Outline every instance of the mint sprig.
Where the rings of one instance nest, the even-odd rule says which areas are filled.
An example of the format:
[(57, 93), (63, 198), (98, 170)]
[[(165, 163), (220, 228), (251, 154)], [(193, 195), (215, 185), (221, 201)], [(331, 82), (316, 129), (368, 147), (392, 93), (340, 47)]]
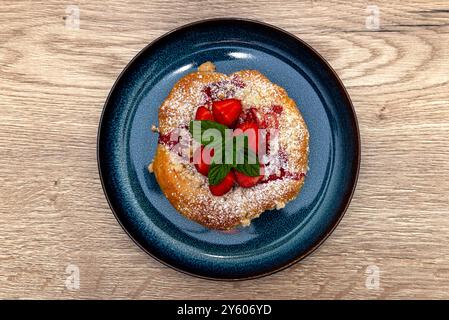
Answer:
[[(248, 176), (256, 176), (260, 175), (260, 163), (257, 156), (248, 146), (248, 139), (245, 135), (244, 145), (237, 145), (236, 138), (231, 135), (228, 127), (212, 121), (205, 120), (199, 121), (195, 120), (190, 122), (189, 130), (195, 140), (204, 145), (214, 149), (214, 153), (209, 170), (208, 177), (208, 181), (210, 185), (216, 185), (220, 183), (233, 168), (238, 171)], [(232, 140), (232, 153), (233, 151), (232, 163), (226, 163), (225, 148)], [(215, 133), (212, 131), (207, 132), (208, 129), (216, 129)], [(215, 137), (220, 137), (219, 141), (215, 141)]]
[(197, 121), (199, 120), (195, 120), (190, 122), (189, 131), (195, 140), (201, 144), (206, 146), (210, 144), (215, 141), (212, 136), (206, 134), (209, 133), (211, 134), (215, 132), (213, 131), (206, 132), (210, 129), (214, 129), (221, 135), (222, 141), (225, 137), (226, 129), (230, 129), (228, 127), (213, 121), (205, 120)]
[(208, 176), (208, 183), (211, 185), (216, 185), (220, 183), (228, 174), (232, 168), (232, 165), (226, 164), (220, 164), (212, 163), (210, 166)]
[(258, 159), (256, 154), (250, 149), (245, 147), (245, 148), (238, 151), (236, 152), (240, 152), (239, 151), (244, 153), (243, 158), (244, 156), (244, 160), (243, 163), (235, 163), (234, 168), (238, 171), (248, 176), (254, 177), (260, 175), (260, 164), (259, 159)]

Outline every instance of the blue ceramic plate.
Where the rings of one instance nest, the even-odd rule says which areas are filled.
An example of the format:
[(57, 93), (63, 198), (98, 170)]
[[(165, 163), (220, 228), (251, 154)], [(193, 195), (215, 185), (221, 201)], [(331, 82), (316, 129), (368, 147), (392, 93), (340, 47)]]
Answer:
[[(351, 199), (357, 179), (360, 160), (360, 142), (356, 116), (348, 95), (337, 75), (318, 53), (298, 38), (280, 29), (260, 22), (237, 19), (213, 19), (190, 24), (168, 33), (147, 46), (132, 60), (118, 78), (106, 102), (100, 123), (98, 137), (98, 164), (103, 187), (111, 208), (123, 228), (138, 245), (156, 259), (178, 270), (201, 277), (219, 279), (247, 279), (269, 274), (291, 265), (312, 252), (326, 239), (341, 219)], [(183, 217), (171, 205), (161, 191), (153, 175), (148, 173), (147, 167), (154, 156), (157, 144), (157, 135), (150, 130), (151, 125), (158, 122), (158, 109), (177, 80), (196, 69), (200, 64), (208, 60), (213, 61), (220, 72), (230, 73), (243, 69), (256, 69), (284, 88), (297, 103), (307, 124), (310, 134), (309, 170), (301, 194), (280, 211), (264, 213), (248, 227), (226, 232), (213, 231)]]

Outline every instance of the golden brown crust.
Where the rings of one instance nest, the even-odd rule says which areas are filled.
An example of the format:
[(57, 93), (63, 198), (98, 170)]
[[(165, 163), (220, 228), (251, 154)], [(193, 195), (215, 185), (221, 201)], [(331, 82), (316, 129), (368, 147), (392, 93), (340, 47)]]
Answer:
[[(213, 196), (210, 192), (207, 185), (207, 179), (194, 170), (193, 165), (186, 163), (181, 163), (178, 156), (169, 150), (165, 145), (159, 143), (152, 167), (156, 178), (163, 192), (172, 205), (181, 213), (187, 217), (209, 228), (223, 230), (230, 229), (239, 225), (245, 225), (265, 211), (276, 208), (282, 208), (288, 202), (296, 198), (304, 182), (304, 177), (297, 179), (287, 177), (257, 185), (247, 189), (237, 187), (226, 195), (219, 197)], [(289, 156), (288, 171), (298, 173), (303, 173), (307, 172), (308, 150), (308, 132), (303, 119), (293, 100), (289, 98), (284, 89), (270, 82), (267, 78), (257, 71), (253, 70), (243, 70), (229, 76), (214, 71), (196, 72), (187, 75), (177, 82), (162, 105), (159, 112), (159, 130), (161, 134), (167, 134), (173, 129), (184, 125), (194, 117), (194, 112), (203, 98), (202, 88), (208, 84), (229, 79), (237, 75), (247, 86), (236, 92), (235, 96), (242, 100), (244, 108), (253, 105), (280, 105), (284, 108), (281, 121), (286, 124), (280, 131), (280, 144), (287, 152)]]

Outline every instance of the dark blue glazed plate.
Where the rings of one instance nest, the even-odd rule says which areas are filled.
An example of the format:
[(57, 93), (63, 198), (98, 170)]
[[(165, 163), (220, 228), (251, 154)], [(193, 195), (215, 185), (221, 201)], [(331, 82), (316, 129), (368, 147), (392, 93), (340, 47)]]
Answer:
[[(103, 188), (111, 208), (123, 228), (140, 247), (156, 259), (178, 270), (200, 277), (218, 279), (245, 279), (263, 276), (288, 267), (312, 252), (327, 238), (341, 219), (351, 199), (356, 183), (360, 162), (360, 140), (355, 112), (345, 89), (335, 73), (322, 57), (303, 41), (280, 29), (260, 22), (237, 19), (212, 19), (187, 25), (168, 33), (147, 46), (129, 63), (116, 82), (105, 104), (98, 132), (98, 165)], [(154, 157), (158, 136), (149, 129), (158, 122), (158, 109), (177, 80), (196, 69), (200, 64), (209, 60), (214, 62), (219, 72), (230, 73), (243, 69), (256, 69), (284, 88), (297, 103), (307, 124), (310, 134), (309, 171), (300, 195), (280, 211), (264, 213), (248, 227), (226, 232), (213, 231), (183, 217), (171, 205), (161, 191), (153, 175), (148, 173), (147, 167)]]

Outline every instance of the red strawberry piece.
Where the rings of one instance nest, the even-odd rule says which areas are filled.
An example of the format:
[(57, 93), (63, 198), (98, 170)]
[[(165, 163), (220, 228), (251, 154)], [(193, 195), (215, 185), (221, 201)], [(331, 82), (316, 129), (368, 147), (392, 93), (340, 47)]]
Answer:
[(207, 120), (214, 121), (214, 118), (212, 113), (209, 109), (204, 106), (200, 106), (196, 111), (195, 120)]
[(258, 109), (254, 108), (250, 108), (249, 110), (252, 115), (252, 116), (254, 120), (258, 125), (260, 127), (261, 122), (262, 124), (263, 117), (261, 113)]
[(259, 135), (258, 131), (258, 127), (256, 123), (254, 122), (243, 122), (236, 127), (233, 133), (234, 136), (244, 135), (248, 136), (249, 147), (257, 154), (258, 150), (258, 144), (259, 140), (258, 135)]
[(214, 118), (217, 122), (232, 128), (242, 111), (241, 101), (237, 99), (225, 99), (227, 100), (215, 101), (213, 102), (212, 109)]
[(266, 128), (273, 128), (278, 129), (279, 125), (277, 114), (273, 112), (272, 112), (265, 114), (264, 117), (261, 127)]
[(206, 148), (202, 145), (201, 148), (197, 148), (193, 157), (193, 161), (198, 172), (205, 176), (209, 175), (208, 174), (212, 156), (214, 155), (214, 150), (212, 149)]
[[(264, 175), (255, 176), (255, 177), (248, 176), (244, 174), (237, 171), (235, 171), (235, 176), (236, 180), (239, 185), (240, 186), (244, 188), (249, 188), (254, 186), (260, 181), (263, 179)], [(262, 165), (261, 167), (261, 172), (262, 170)]]
[(260, 125), (262, 121), (262, 117), (260, 113), (256, 108), (252, 107), (250, 108), (244, 112), (243, 111), (239, 117), (238, 123), (251, 122), (255, 122), (260, 128)]
[(270, 149), (271, 135), (270, 131), (267, 131), (265, 137), (265, 151), (267, 154), (270, 153)]
[(203, 91), (206, 96), (207, 100), (211, 100), (212, 96), (212, 92), (211, 87), (208, 86), (204, 88)]
[(216, 185), (209, 185), (209, 188), (212, 194), (216, 196), (221, 196), (225, 194), (231, 190), (234, 184), (235, 179), (235, 175), (231, 170), (220, 183)]
[(283, 110), (283, 107), (279, 105), (274, 105), (272, 108), (273, 112), (275, 112), (277, 114), (281, 114)]
[(237, 123), (239, 124), (245, 122), (253, 121), (252, 117), (249, 110), (245, 112), (242, 112), (240, 115)]

